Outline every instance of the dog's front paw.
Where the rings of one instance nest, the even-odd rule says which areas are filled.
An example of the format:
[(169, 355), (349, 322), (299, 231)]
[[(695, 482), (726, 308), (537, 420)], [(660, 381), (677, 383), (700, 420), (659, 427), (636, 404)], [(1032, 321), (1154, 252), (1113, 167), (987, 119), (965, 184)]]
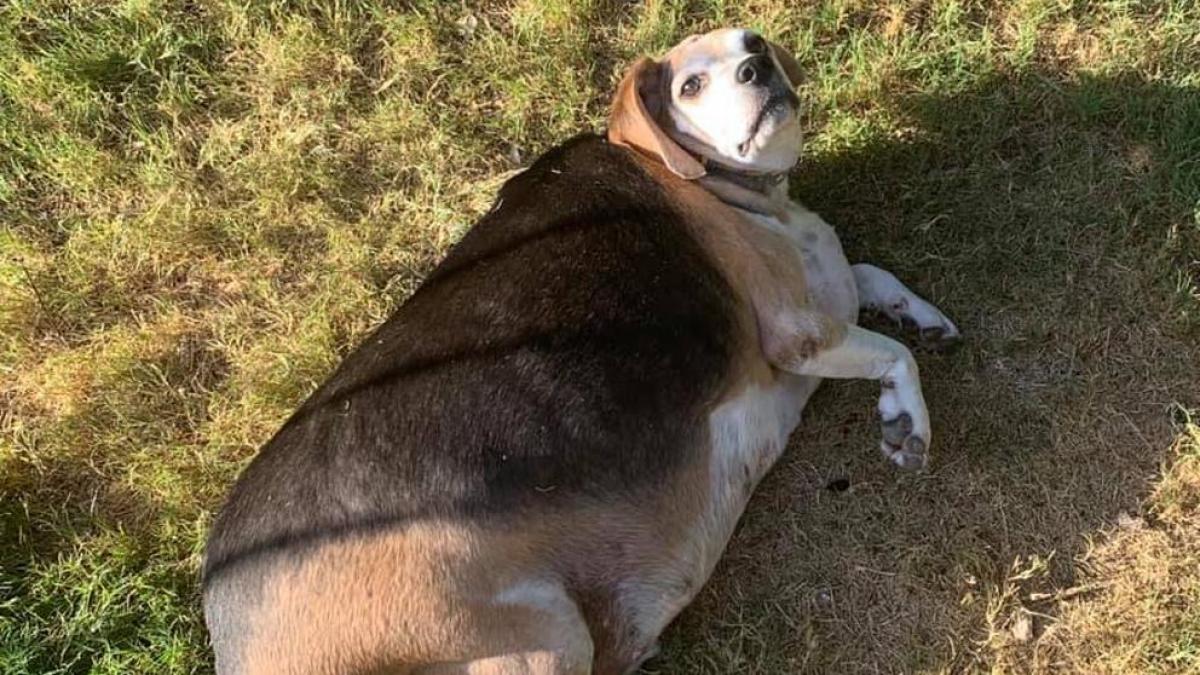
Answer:
[(883, 314), (892, 320), (900, 323), (903, 327), (916, 333), (918, 337), (918, 344), (923, 348), (935, 351), (941, 351), (956, 345), (961, 339), (961, 333), (955, 324), (936, 307), (915, 295), (906, 296), (879, 307)]
[(892, 419), (885, 419), (882, 423), (883, 439), (880, 446), (885, 456), (902, 469), (913, 471), (919, 471), (925, 469), (928, 463), (928, 456), (929, 443), (927, 438), (915, 433), (912, 416), (904, 411)]
[(910, 362), (893, 370), (893, 375), (883, 378), (878, 410), (882, 421), (882, 439), (880, 447), (886, 457), (898, 466), (907, 470), (921, 470), (927, 467), (931, 438), (931, 426), (927, 410), (916, 373), (916, 365)]

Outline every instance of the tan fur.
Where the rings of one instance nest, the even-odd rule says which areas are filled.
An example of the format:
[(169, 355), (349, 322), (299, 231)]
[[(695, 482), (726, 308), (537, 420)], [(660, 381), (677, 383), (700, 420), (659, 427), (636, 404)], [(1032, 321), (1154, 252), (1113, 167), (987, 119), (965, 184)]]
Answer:
[[(522, 522), (512, 529), (444, 522), (413, 525), (325, 544), (299, 562), (272, 565), (256, 613), (265, 620), (251, 629), (242, 654), (245, 673), (621, 673), (645, 659), (658, 634), (698, 591), (723, 549), (727, 533), (717, 542), (702, 542), (691, 536), (709, 504), (709, 454), (701, 447), (696, 462), (682, 470), (667, 490), (632, 503), (592, 504)], [(508, 591), (526, 586), (546, 589), (544, 607), (497, 601)]]
[(694, 179), (706, 174), (702, 164), (667, 135), (656, 120), (660, 115), (664, 99), (661, 64), (643, 56), (631, 67), (619, 85), (613, 101), (612, 112), (609, 119), (608, 136), (611, 142), (637, 148), (657, 158), (677, 175), (686, 179)]
[(252, 629), (243, 657), (247, 673), (354, 672), (413, 672), (406, 664), (433, 663), (532, 651), (535, 646), (555, 647), (572, 644), (571, 625), (559, 626), (527, 608), (506, 606), (487, 607), (485, 612), (473, 607), (519, 581), (530, 566), (531, 553), (516, 542), (485, 538), (477, 528), (457, 524), (432, 522), (403, 526), (393, 531), (326, 543), (295, 564), (277, 564), (267, 578), (257, 614), (267, 619)]

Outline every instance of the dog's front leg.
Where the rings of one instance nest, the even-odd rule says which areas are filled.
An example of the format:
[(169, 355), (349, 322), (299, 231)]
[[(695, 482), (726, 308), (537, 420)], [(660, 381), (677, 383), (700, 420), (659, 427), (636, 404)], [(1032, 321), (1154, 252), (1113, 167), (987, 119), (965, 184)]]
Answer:
[(942, 348), (959, 340), (961, 335), (956, 325), (936, 307), (913, 292), (889, 272), (869, 264), (854, 264), (852, 268), (862, 310), (880, 312), (892, 320), (917, 330), (921, 344), (933, 348)]
[(926, 466), (931, 439), (929, 416), (922, 393), (917, 366), (910, 351), (895, 340), (852, 324), (843, 324), (816, 312), (802, 310), (784, 313), (764, 323), (764, 350), (774, 367), (799, 375), (847, 379), (872, 379), (881, 381), (881, 394), (878, 406), (882, 421), (883, 437), (881, 448), (886, 456), (903, 469), (921, 469)]

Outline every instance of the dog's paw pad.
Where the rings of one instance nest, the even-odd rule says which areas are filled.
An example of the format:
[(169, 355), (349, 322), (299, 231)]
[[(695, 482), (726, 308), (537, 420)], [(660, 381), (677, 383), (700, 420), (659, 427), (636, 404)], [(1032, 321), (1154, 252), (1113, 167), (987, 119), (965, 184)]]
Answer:
[(935, 351), (946, 351), (961, 343), (961, 334), (952, 327), (934, 326), (920, 329), (919, 334), (919, 345), (926, 350)]
[(902, 452), (911, 455), (918, 455), (924, 458), (927, 454), (927, 447), (925, 441), (921, 437), (913, 435), (908, 437), (901, 446)]
[(883, 441), (881, 445), (884, 454), (896, 466), (907, 471), (922, 471), (928, 466), (928, 455), (925, 450), (925, 443), (917, 437), (913, 437), (914, 443), (906, 441), (903, 447), (893, 445)]
[(913, 433), (913, 423), (911, 415), (907, 413), (902, 413), (891, 420), (885, 420), (882, 424), (883, 440), (881, 444), (881, 448), (886, 457), (899, 467), (906, 470), (915, 471), (923, 470), (928, 465), (928, 444), (924, 438)]
[(882, 425), (883, 439), (889, 444), (898, 447), (902, 445), (912, 432), (913, 426), (912, 417), (907, 413), (902, 413), (893, 419), (883, 421)]

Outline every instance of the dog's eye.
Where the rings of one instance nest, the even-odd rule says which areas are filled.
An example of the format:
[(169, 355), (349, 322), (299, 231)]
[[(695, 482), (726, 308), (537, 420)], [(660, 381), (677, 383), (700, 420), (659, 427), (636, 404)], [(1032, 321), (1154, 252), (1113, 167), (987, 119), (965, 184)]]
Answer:
[(697, 76), (690, 76), (683, 84), (681, 88), (681, 96), (686, 97), (692, 97), (698, 94), (701, 87), (701, 79)]

